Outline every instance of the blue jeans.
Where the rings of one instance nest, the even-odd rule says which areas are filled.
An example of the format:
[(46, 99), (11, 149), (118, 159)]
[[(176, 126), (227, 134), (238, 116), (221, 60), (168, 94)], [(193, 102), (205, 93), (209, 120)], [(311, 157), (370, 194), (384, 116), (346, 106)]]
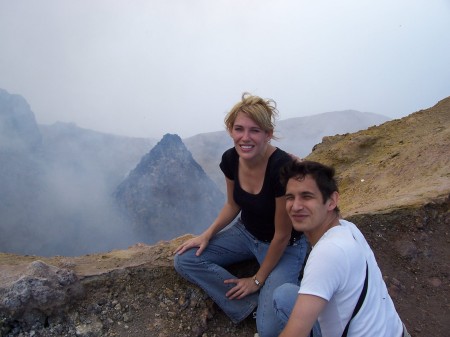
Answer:
[(259, 337), (267, 337), (278, 336), (284, 325), (276, 316), (273, 304), (273, 291), (279, 286), (285, 283), (298, 283), (299, 273), (303, 264), (307, 250), (307, 243), (304, 236), (292, 245), (286, 247), (285, 251), (278, 263), (265, 281), (259, 292), (251, 294), (242, 299), (229, 300), (224, 294), (235, 285), (231, 284), (224, 284), (225, 279), (237, 278), (224, 268), (236, 263), (255, 258), (261, 264), (269, 248), (269, 243), (260, 241), (251, 235), (245, 228), (241, 221), (237, 220), (233, 225), (218, 233), (210, 240), (209, 244), (200, 256), (195, 256), (196, 248), (188, 250), (181, 255), (176, 255), (174, 261), (175, 268), (181, 276), (202, 288), (234, 323), (238, 323), (246, 318), (257, 306), (256, 321)]
[[(286, 284), (280, 286), (274, 291), (273, 296), (273, 302), (276, 314), (278, 318), (282, 321), (284, 326), (286, 324), (292, 311), (298, 296), (299, 286), (295, 284), (286, 283)], [(317, 321), (312, 328), (313, 337), (322, 337), (320, 327)]]

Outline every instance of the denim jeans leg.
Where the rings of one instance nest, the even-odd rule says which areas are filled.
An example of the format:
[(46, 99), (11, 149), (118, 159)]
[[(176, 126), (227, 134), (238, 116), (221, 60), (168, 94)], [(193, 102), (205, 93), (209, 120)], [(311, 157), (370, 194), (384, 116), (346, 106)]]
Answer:
[(235, 263), (254, 258), (254, 255), (249, 246), (253, 244), (246, 234), (247, 233), (239, 220), (234, 225), (215, 235), (201, 255), (196, 257), (195, 253), (198, 248), (194, 248), (187, 251), (180, 255), (176, 255), (174, 261), (175, 268), (181, 276), (202, 288), (227, 315), (234, 323), (238, 323), (244, 319), (253, 311), (257, 304), (258, 298), (258, 292), (239, 300), (235, 299), (231, 300), (225, 296), (226, 292), (234, 286), (233, 284), (224, 284), (225, 279), (237, 278), (224, 268), (225, 267)]
[[(291, 314), (297, 299), (299, 289), (299, 285), (295, 284), (286, 283), (275, 289), (273, 296), (273, 302), (276, 314), (280, 321), (283, 322), (283, 326), (285, 326)], [(322, 337), (320, 327), (318, 322), (316, 322), (313, 327), (312, 331), (313, 333), (313, 337)]]
[(299, 289), (299, 285), (290, 283), (287, 283), (280, 286), (274, 291), (273, 298), (273, 302), (276, 314), (278, 318), (282, 321), (285, 326), (289, 318), (294, 306), (297, 299)]
[[(258, 332), (260, 337), (271, 337), (278, 336), (285, 325), (277, 318), (273, 305), (273, 294), (274, 290), (283, 284), (288, 283), (297, 283), (300, 271), (306, 255), (308, 245), (305, 238), (303, 237), (294, 245), (286, 247), (284, 253), (276, 266), (266, 280), (260, 291), (259, 300), (256, 319)], [(261, 243), (258, 256), (258, 260), (263, 259), (268, 250), (269, 244)]]

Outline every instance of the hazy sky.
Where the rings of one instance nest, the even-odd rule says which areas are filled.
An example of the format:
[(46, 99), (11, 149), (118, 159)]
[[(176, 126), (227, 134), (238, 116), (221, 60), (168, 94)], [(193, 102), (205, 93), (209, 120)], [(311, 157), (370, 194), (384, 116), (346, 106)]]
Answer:
[(240, 98), (242, 92), (248, 91), (277, 101), (281, 119), (347, 109), (379, 113), (396, 119), (433, 105), (450, 94), (450, 0), (142, 0), (0, 0), (0, 87), (11, 93), (22, 95), (30, 104), (38, 123), (73, 122), (82, 127), (115, 134), (144, 137), (159, 137), (168, 132), (186, 137), (205, 132), (223, 130), (223, 116)]

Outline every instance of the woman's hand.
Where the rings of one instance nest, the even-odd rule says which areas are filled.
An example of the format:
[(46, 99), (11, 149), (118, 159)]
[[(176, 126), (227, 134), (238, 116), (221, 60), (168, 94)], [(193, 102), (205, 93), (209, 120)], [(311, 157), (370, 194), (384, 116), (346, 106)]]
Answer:
[(196, 252), (196, 256), (199, 256), (207, 246), (209, 243), (209, 238), (204, 234), (201, 235), (193, 238), (192, 238), (186, 241), (179, 246), (177, 248), (174, 253), (176, 254), (180, 254), (180, 255), (185, 252), (185, 251), (198, 246), (198, 250)]
[(251, 278), (233, 279), (229, 279), (224, 281), (225, 284), (236, 284), (235, 286), (226, 293), (226, 297), (230, 299), (241, 299), (248, 295), (249, 295), (259, 290), (261, 288), (254, 282), (253, 278), (249, 277)]

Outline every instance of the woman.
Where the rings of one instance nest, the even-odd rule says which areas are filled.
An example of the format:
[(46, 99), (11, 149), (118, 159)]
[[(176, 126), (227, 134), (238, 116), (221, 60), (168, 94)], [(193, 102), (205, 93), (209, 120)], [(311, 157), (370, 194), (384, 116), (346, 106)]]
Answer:
[[(212, 225), (200, 235), (185, 242), (177, 248), (174, 263), (176, 270), (185, 278), (203, 288), (234, 323), (242, 322), (257, 306), (256, 319), (258, 332), (261, 337), (277, 336), (283, 327), (275, 315), (272, 296), (273, 290), (283, 283), (290, 282), (298, 283), (299, 272), (303, 264), (307, 249), (307, 244), (303, 234), (294, 231), (285, 209), (284, 190), (279, 180), (279, 169), (286, 163), (292, 160), (290, 155), (269, 143), (274, 137), (274, 121), (278, 112), (274, 101), (244, 93), (241, 101), (236, 104), (225, 118), (226, 127), (234, 143), (234, 147), (224, 152), (220, 166), (226, 178), (227, 200)], [(256, 258), (260, 268), (253, 277), (238, 279), (224, 268), (232, 264)], [(234, 220), (233, 226), (226, 227)], [(240, 217), (235, 219), (240, 212)]]

